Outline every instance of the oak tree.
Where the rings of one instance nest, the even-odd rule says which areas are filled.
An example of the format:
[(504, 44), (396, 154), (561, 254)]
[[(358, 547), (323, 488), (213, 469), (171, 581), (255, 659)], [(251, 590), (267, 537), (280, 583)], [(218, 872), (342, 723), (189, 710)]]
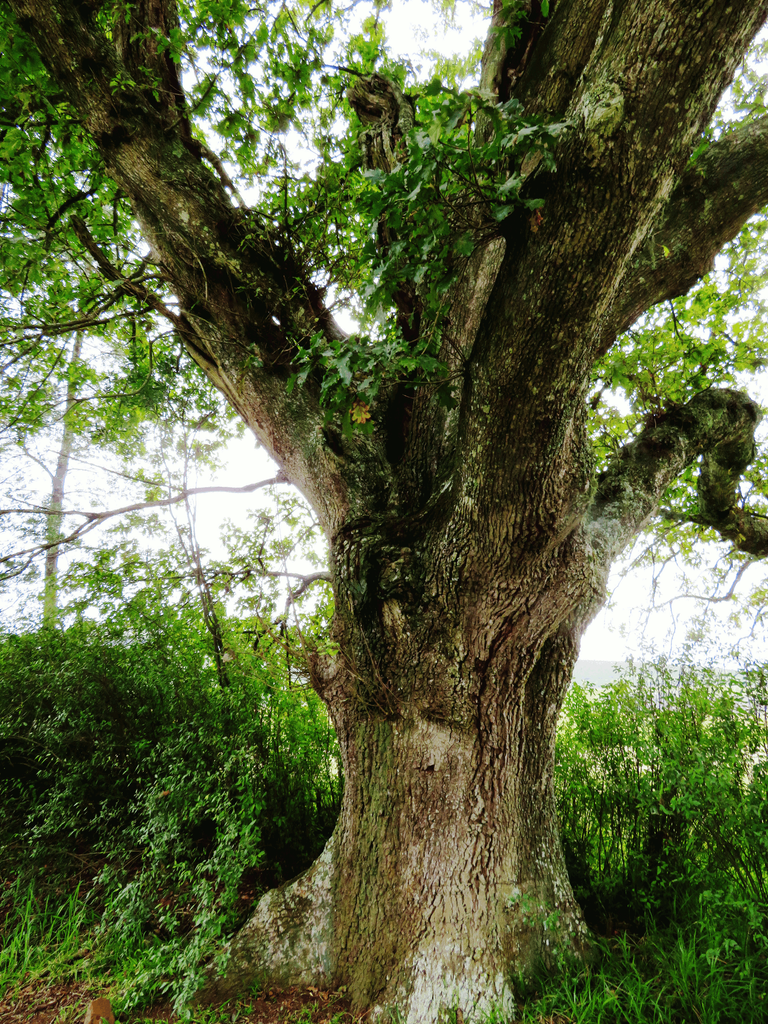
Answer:
[[(712, 130), (717, 103), (768, 14), (768, 3), (567, 0), (495, 2), (469, 90), (445, 78), (427, 82), (383, 55), (378, 9), (350, 36), (350, 12), (327, 3), (246, 4), (240, 0), (11, 0), (3, 9), (3, 145), (16, 233), (3, 236), (13, 295), (45, 295), (48, 255), (63, 237), (87, 267), (79, 287), (87, 291), (97, 273), (141, 316), (163, 315), (186, 351), (234, 407), (315, 510), (329, 541), (335, 604), (332, 650), (307, 650), (313, 683), (338, 732), (345, 772), (344, 808), (326, 851), (305, 875), (265, 897), (228, 948), (223, 973), (212, 970), (203, 998), (232, 993), (258, 975), (285, 984), (347, 985), (356, 1006), (399, 1010), (410, 1024), (437, 1020), (448, 1006), (467, 1012), (511, 1003), (511, 979), (538, 961), (587, 952), (588, 936), (570, 886), (558, 837), (552, 786), (555, 727), (583, 630), (603, 602), (610, 564), (658, 513), (715, 533), (754, 558), (768, 554), (768, 520), (740, 498), (739, 483), (753, 459), (758, 406), (731, 382), (750, 363), (749, 344), (728, 325), (678, 346), (675, 388), (647, 378), (641, 338), (653, 329), (651, 307), (687, 294), (768, 198), (768, 120), (756, 100), (740, 121)], [(646, 388), (646, 418), (612, 447), (595, 435), (602, 381)], [(339, 300), (355, 305), (360, 325), (351, 335), (333, 317)]]

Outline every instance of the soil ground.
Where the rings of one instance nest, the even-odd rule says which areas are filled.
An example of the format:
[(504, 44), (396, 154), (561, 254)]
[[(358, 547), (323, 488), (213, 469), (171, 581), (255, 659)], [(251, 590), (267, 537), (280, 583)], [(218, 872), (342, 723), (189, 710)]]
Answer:
[[(208, 1007), (189, 1018), (190, 1024), (225, 1024), (318, 1024), (361, 1024), (365, 1018), (351, 1013), (349, 1002), (342, 993), (310, 989), (291, 988), (286, 990), (269, 989), (242, 1000), (231, 1000), (219, 1007)], [(0, 1024), (82, 1024), (90, 1001), (104, 994), (86, 983), (73, 983), (48, 986), (36, 980), (0, 1001)], [(149, 1021), (158, 1024), (173, 1024), (180, 1019), (167, 1004), (157, 1004), (145, 1009), (115, 1014), (117, 1024), (142, 1024)]]

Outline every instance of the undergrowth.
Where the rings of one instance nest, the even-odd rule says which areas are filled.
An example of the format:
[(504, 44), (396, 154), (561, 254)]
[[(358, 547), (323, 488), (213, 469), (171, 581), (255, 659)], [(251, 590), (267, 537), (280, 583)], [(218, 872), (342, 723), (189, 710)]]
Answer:
[(0, 956), (0, 997), (45, 962), (50, 975), (79, 977), (83, 970), (114, 968), (128, 979), (133, 1004), (166, 995), (181, 1007), (198, 987), (203, 960), (243, 921), (259, 893), (306, 868), (320, 852), (336, 821), (342, 786), (335, 739), (321, 704), (310, 688), (289, 682), (278, 652), (241, 653), (224, 689), (203, 645), (182, 624), (170, 622), (131, 636), (94, 624), (3, 638), (0, 642), (0, 854), (2, 945)]
[[(203, 960), (244, 920), (258, 894), (311, 864), (334, 826), (342, 785), (335, 741), (323, 709), (311, 690), (289, 679), (275, 650), (239, 658), (226, 689), (184, 624), (166, 623), (129, 636), (95, 624), (0, 639), (0, 796), (5, 813), (0, 824), (0, 998), (23, 983), (96, 979), (124, 1012), (164, 996), (181, 1010), (197, 987)], [(556, 783), (562, 838), (573, 886), (595, 936), (595, 957), (588, 967), (571, 964), (516, 984), (520, 1024), (722, 1024), (768, 1020), (768, 741), (765, 676), (760, 668), (735, 676), (659, 663), (634, 669), (605, 689), (574, 685), (566, 704), (558, 737)]]
[(518, 1024), (706, 1024), (759, 1024), (768, 1018), (768, 972), (765, 961), (765, 933), (742, 933), (744, 945), (725, 935), (719, 922), (711, 922), (704, 915), (695, 930), (668, 929), (657, 933), (650, 924), (645, 936), (635, 936), (625, 933), (610, 940), (596, 939), (597, 964), (587, 968), (567, 967), (558, 972), (543, 974), (535, 981), (522, 988)]
[(765, 672), (760, 668), (728, 676), (702, 667), (659, 662), (632, 668), (606, 688), (574, 685), (566, 702), (557, 741), (556, 787), (562, 839), (574, 892), (596, 937), (596, 961), (587, 968), (567, 964), (559, 972), (542, 974), (534, 985), (523, 986), (520, 1021), (554, 1024), (669, 1024), (762, 1022), (768, 1019), (768, 769)]

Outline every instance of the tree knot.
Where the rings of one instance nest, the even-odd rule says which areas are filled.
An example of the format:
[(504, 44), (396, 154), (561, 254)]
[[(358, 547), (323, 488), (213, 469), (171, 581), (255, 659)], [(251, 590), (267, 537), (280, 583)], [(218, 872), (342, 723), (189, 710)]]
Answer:
[(390, 173), (399, 162), (397, 150), (399, 144), (415, 122), (413, 102), (402, 91), (397, 83), (379, 74), (375, 74), (367, 78), (359, 78), (347, 92), (348, 101), (364, 125), (370, 125), (360, 135), (365, 169), (377, 169)]

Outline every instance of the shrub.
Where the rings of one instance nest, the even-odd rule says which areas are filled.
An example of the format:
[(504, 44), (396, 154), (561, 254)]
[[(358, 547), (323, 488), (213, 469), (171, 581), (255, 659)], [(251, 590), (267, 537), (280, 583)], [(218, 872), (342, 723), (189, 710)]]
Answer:
[(764, 825), (768, 802), (768, 775), (765, 689), (759, 672), (728, 676), (694, 666), (673, 667), (663, 662), (636, 668), (603, 690), (575, 684), (568, 698), (558, 737), (556, 787), (563, 842), (573, 885), (591, 924), (611, 931), (620, 921), (640, 927), (646, 913), (659, 925), (698, 919), (700, 901), (708, 893), (727, 893), (732, 906), (748, 904), (762, 914), (768, 911), (768, 838)]
[[(65, 631), (48, 630), (0, 639), (0, 800), (6, 812), (0, 827), (0, 859), (6, 879), (38, 876), (40, 900), (81, 881), (103, 911), (103, 934), (123, 949), (149, 949), (142, 961), (144, 984), (136, 988), (138, 999), (150, 991), (168, 991), (180, 1000), (193, 992), (202, 955), (241, 921), (260, 890), (305, 868), (320, 852), (336, 821), (342, 785), (335, 738), (322, 705), (310, 688), (288, 685), (279, 650), (262, 657), (240, 653), (228, 672), (229, 686), (223, 689), (202, 639), (185, 622), (171, 620), (133, 632), (103, 624), (79, 624)], [(76, 867), (86, 863), (88, 878)]]

